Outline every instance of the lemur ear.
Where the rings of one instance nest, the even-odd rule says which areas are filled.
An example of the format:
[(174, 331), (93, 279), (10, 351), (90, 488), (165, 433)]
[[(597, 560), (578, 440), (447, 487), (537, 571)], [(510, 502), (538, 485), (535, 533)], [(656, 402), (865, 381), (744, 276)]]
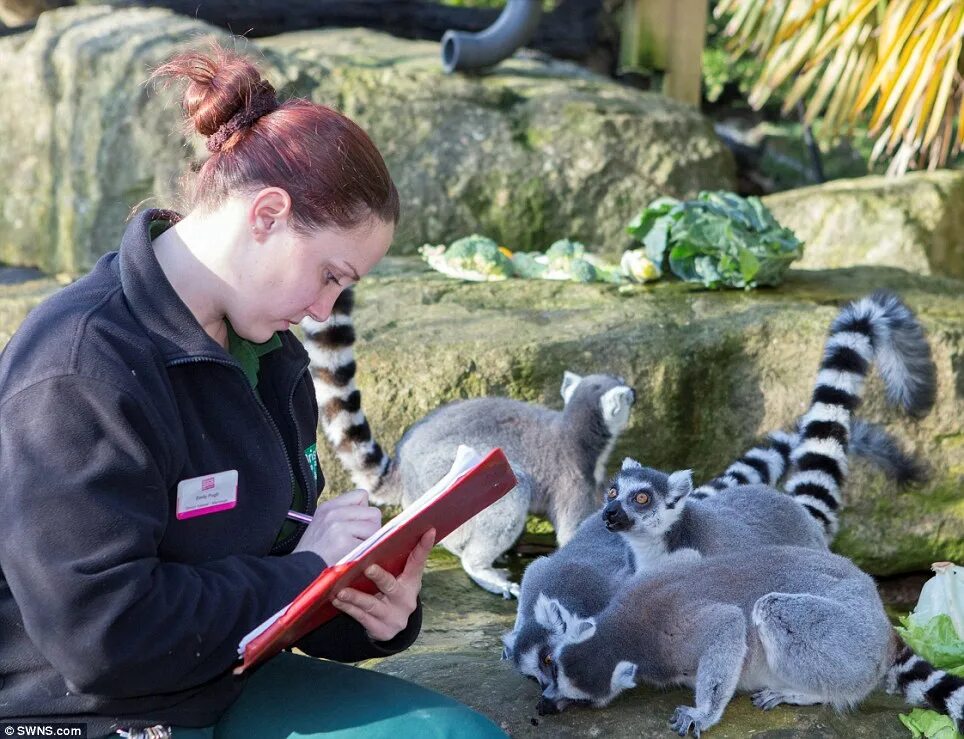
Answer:
[(576, 616), (573, 620), (567, 633), (567, 642), (574, 644), (579, 643), (591, 638), (596, 633), (596, 624), (593, 618), (580, 619)]
[(565, 404), (567, 404), (576, 388), (583, 378), (581, 376), (567, 370), (564, 372), (564, 376), (561, 388), (561, 394)]
[(537, 622), (551, 634), (558, 636), (565, 634), (567, 629), (567, 624), (571, 617), (567, 609), (559, 603), (557, 599), (549, 599), (544, 593), (540, 593), (534, 607), (534, 616)]
[(501, 659), (504, 661), (512, 658), (517, 637), (517, 633), (513, 630), (502, 635), (502, 641), (504, 645)]
[(638, 666), (628, 661), (620, 661), (615, 667), (611, 682), (613, 689), (630, 689), (636, 687), (636, 677)]
[(641, 463), (629, 457), (625, 457), (622, 463), (621, 470), (623, 471), (631, 469), (641, 469), (642, 467)]
[(693, 487), (692, 470), (680, 470), (672, 473), (668, 479), (668, 487), (667, 504), (671, 505), (676, 502), (685, 498), (693, 491)]
[(627, 418), (635, 399), (635, 394), (633, 390), (627, 387), (615, 387), (605, 392), (600, 399), (600, 404), (603, 415), (607, 419), (625, 415)]

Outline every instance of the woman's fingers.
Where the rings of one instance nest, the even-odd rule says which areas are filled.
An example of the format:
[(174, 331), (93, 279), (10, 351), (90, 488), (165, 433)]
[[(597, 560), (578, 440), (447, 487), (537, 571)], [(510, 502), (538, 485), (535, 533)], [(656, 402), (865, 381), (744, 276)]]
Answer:
[(365, 575), (371, 579), (381, 592), (387, 596), (389, 596), (396, 592), (399, 586), (398, 580), (390, 573), (377, 565), (372, 565), (365, 570)]
[(416, 591), (420, 590), (421, 576), (427, 561), (430, 552), (435, 542), (435, 537), (436, 533), (435, 529), (429, 529), (420, 539), (418, 543), (412, 551), (409, 556), (404, 569), (400, 578), (408, 582), (412, 582), (417, 584)]
[(368, 502), (368, 491), (361, 489), (355, 489), (337, 496), (326, 501), (318, 506), (319, 509), (331, 509), (346, 506), (366, 506)]

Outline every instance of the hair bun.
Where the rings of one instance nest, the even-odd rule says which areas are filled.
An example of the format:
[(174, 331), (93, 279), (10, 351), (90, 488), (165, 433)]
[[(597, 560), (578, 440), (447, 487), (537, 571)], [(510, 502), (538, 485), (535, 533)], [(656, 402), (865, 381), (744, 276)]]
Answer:
[[(258, 118), (279, 107), (273, 86), (263, 78), (257, 68), (242, 56), (215, 45), (210, 53), (188, 52), (177, 55), (153, 72), (152, 78), (168, 77), (174, 80), (186, 78), (190, 81), (183, 95), (182, 102), (184, 109), (194, 128), (199, 134), (209, 137), (218, 136), (219, 140), (213, 149), (209, 140), (209, 149), (217, 151), (233, 133), (248, 127)], [(225, 128), (231, 129), (225, 136)]]

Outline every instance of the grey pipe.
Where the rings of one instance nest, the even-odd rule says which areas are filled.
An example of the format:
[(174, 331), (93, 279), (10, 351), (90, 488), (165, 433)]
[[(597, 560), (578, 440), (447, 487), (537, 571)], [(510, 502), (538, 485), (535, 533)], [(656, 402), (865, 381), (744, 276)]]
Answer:
[(441, 51), (443, 68), (446, 74), (458, 70), (473, 70), (491, 66), (506, 58), (531, 38), (539, 22), (542, 12), (542, 0), (508, 0), (502, 12), (492, 25), (477, 33), (447, 30), (441, 40)]

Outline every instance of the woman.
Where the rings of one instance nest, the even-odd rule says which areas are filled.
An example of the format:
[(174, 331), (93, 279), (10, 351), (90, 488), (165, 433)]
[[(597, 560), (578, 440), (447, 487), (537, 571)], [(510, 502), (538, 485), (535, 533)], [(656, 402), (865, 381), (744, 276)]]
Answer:
[[(323, 322), (342, 289), (359, 281), (387, 252), (398, 217), (398, 195), (377, 148), (357, 125), (330, 109), (300, 99), (278, 104), (272, 87), (242, 58), (217, 48), (209, 55), (183, 54), (156, 71), (154, 76), (189, 80), (183, 103), (194, 128), (206, 137), (211, 156), (195, 175), (187, 215), (149, 209), (130, 222), (118, 251), (103, 256), (91, 273), (51, 298), (31, 314), (0, 357), (0, 717), (87, 721), (90, 737), (148, 726), (173, 726), (174, 736), (306, 736), (361, 732), (364, 736), (503, 735), (491, 722), (444, 697), (380, 674), (288, 654), (279, 655), (247, 681), (231, 676), (241, 637), (285, 605), (323, 570), (379, 528), (380, 514), (358, 490), (314, 507), (324, 483), (315, 452), (317, 414), (306, 353), (288, 328), (308, 315)], [(306, 653), (344, 662), (393, 654), (413, 643), (422, 622), (417, 597), (434, 532), (427, 533), (397, 578), (377, 568), (369, 573), (381, 592), (375, 597), (348, 588), (333, 602), (343, 613), (296, 645)], [(290, 509), (314, 515), (308, 527), (285, 519)]]

